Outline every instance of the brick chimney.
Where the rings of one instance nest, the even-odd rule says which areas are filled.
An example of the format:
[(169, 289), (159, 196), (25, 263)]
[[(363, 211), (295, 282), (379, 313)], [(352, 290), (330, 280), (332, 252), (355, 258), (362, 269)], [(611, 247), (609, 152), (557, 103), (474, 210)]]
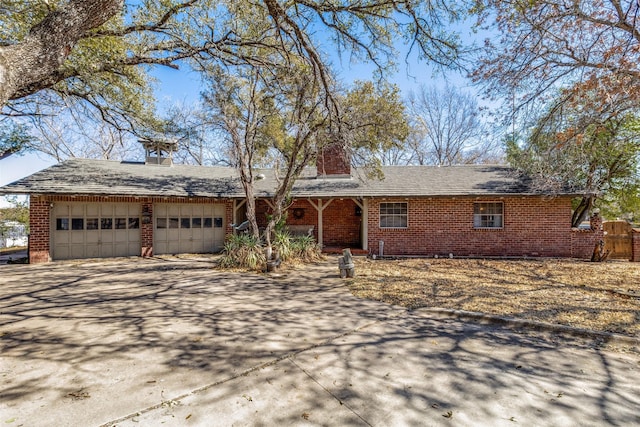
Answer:
[(319, 149), (316, 162), (318, 177), (350, 177), (351, 171), (350, 157), (348, 154), (345, 146), (339, 143), (331, 143)]

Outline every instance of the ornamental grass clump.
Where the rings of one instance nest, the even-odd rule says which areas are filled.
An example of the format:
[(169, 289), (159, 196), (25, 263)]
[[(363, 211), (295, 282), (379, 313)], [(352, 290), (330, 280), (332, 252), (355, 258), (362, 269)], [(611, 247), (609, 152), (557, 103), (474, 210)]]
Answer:
[(322, 258), (320, 246), (316, 242), (313, 236), (303, 235), (305, 236), (297, 236), (292, 238), (290, 242), (290, 247), (292, 255), (292, 258), (303, 262), (316, 261)]
[(236, 267), (243, 268), (255, 269), (264, 264), (266, 260), (262, 246), (259, 240), (253, 236), (248, 234), (235, 234), (228, 237), (225, 243), (220, 264), (224, 268), (232, 268)]
[(285, 230), (277, 230), (274, 232), (273, 247), (277, 252), (282, 262), (289, 260), (292, 255), (292, 236)]
[[(262, 268), (266, 263), (265, 248), (260, 240), (249, 234), (236, 234), (228, 237), (225, 243), (220, 264), (224, 268), (240, 268), (255, 269)], [(286, 230), (279, 230), (274, 232), (273, 245), (273, 253), (279, 257), (280, 261), (293, 264), (301, 262), (307, 262), (316, 261), (322, 258), (321, 251), (313, 236), (291, 236)]]

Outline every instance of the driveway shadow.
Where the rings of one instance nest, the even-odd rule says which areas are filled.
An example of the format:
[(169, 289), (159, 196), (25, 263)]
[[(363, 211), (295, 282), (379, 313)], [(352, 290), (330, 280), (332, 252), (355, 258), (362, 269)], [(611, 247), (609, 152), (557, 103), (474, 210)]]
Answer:
[[(590, 349), (575, 354), (573, 346), (540, 339), (539, 335), (517, 334), (497, 328), (431, 318), (396, 307), (355, 298), (346, 289), (333, 262), (307, 266), (283, 276), (218, 271), (210, 262), (181, 260), (166, 261), (135, 259), (123, 261), (4, 267), (0, 283), (0, 353), (2, 384), (0, 388), (0, 420), (17, 419), (25, 425), (99, 425), (148, 408), (160, 407), (195, 391), (215, 390), (218, 400), (236, 399), (245, 382), (253, 380), (267, 388), (262, 368), (271, 367), (273, 374), (294, 375), (307, 392), (289, 412), (273, 413), (265, 407), (265, 422), (297, 423), (306, 411), (333, 413), (335, 406), (348, 408), (351, 419), (373, 424), (416, 424), (428, 415), (443, 423), (448, 410), (459, 420), (490, 419), (509, 406), (515, 415), (532, 414), (548, 419), (577, 416), (581, 411), (595, 418), (626, 426), (638, 421), (639, 389), (622, 374), (634, 363)], [(297, 392), (285, 388), (278, 391), (280, 395)], [(327, 400), (304, 399), (317, 394)], [(230, 407), (231, 419), (241, 413)], [(246, 383), (247, 390), (257, 387), (255, 383)], [(237, 422), (253, 423), (240, 417)], [(587, 402), (587, 412), (579, 402)]]

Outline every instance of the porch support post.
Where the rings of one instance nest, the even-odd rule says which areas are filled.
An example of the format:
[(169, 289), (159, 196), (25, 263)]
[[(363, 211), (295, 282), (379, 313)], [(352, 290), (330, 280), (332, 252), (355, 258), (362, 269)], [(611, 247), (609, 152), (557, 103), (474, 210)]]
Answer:
[(363, 198), (362, 201), (356, 199), (352, 199), (357, 206), (361, 208), (361, 242), (363, 251), (368, 249), (368, 200)]
[(266, 199), (262, 199), (272, 210), (273, 212), (274, 208), (274, 204), (270, 201), (272, 200), (268, 199), (264, 198)]
[(329, 199), (326, 204), (323, 205), (323, 199), (317, 199), (317, 204), (309, 198), (308, 201), (316, 210), (318, 214), (318, 243), (321, 249), (323, 246), (323, 210), (329, 206), (334, 199)]
[(323, 208), (323, 203), (322, 199), (318, 199), (318, 205), (316, 209), (317, 209), (318, 215), (318, 239), (321, 250), (323, 247)]
[(362, 201), (362, 250), (368, 250), (368, 199), (364, 198)]

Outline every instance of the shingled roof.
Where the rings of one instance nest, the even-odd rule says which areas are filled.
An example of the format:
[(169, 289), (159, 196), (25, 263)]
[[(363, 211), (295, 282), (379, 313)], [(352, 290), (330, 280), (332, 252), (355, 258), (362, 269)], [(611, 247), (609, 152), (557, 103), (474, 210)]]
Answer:
[[(181, 165), (165, 166), (147, 165), (143, 163), (80, 159), (71, 159), (0, 188), (0, 194), (53, 194), (129, 196), (195, 197), (218, 198), (243, 198), (244, 194), (236, 170), (228, 167), (212, 167)], [(518, 177), (510, 168), (503, 166), (466, 165), (445, 167), (423, 166), (383, 166), (384, 179), (367, 179), (356, 170), (352, 177), (316, 177), (315, 169), (310, 169), (297, 181), (293, 192), (295, 197), (314, 198), (341, 197), (394, 197), (489, 196), (516, 195), (534, 195), (527, 181)], [(262, 170), (266, 178), (256, 181), (256, 197), (268, 197), (273, 193), (275, 182), (274, 170)]]

